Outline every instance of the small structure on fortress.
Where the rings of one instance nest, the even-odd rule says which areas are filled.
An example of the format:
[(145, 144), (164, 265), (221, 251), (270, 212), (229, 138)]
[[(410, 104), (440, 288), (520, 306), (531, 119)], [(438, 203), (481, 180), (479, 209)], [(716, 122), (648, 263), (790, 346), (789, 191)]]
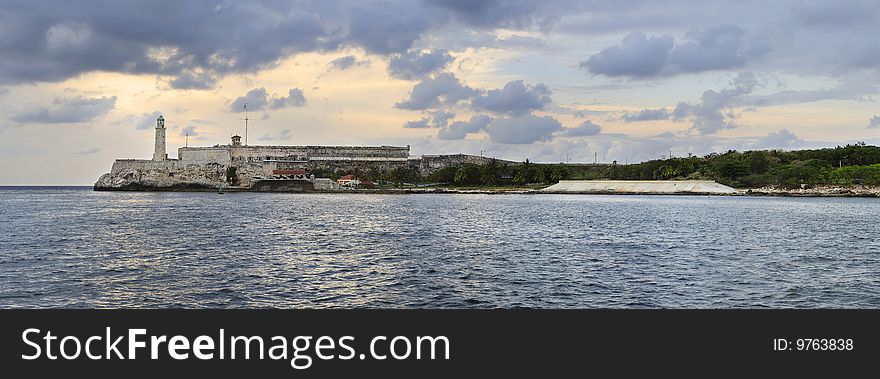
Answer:
[(178, 147), (176, 159), (169, 159), (166, 150), (166, 134), (165, 117), (159, 116), (156, 121), (153, 159), (149, 160), (139, 159), (116, 159), (110, 172), (100, 177), (93, 187), (97, 190), (207, 190), (220, 188), (263, 191), (307, 191), (336, 189), (336, 183), (329, 179), (315, 177), (314, 172), (329, 173), (344, 175), (356, 172), (387, 172), (399, 169), (413, 170), (422, 175), (427, 175), (450, 164), (473, 163), (486, 163), (489, 158), (460, 154), (410, 157), (410, 146), (291, 146), (243, 145), (240, 136), (234, 135), (228, 145), (217, 145), (205, 147)]

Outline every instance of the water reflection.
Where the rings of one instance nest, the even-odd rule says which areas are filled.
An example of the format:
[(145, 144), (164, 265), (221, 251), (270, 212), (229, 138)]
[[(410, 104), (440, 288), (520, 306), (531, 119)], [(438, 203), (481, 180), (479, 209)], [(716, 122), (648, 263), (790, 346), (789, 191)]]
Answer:
[(880, 216), (880, 201), (875, 199), (609, 196), (337, 195), (92, 192), (88, 190), (0, 190), (0, 306), (7, 307), (544, 307), (879, 307), (880, 246), (873, 235)]

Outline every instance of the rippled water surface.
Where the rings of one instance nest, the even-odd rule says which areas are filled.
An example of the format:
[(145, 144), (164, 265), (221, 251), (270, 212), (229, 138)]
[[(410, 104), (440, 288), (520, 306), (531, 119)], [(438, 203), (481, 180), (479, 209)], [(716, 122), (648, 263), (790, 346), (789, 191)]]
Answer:
[(644, 307), (837, 307), (880, 308), (880, 199), (848, 198), (768, 198), (744, 197), (531, 195), (407, 195), (93, 192), (88, 188), (0, 188), (0, 307), (394, 307), (537, 307), (541, 308)]

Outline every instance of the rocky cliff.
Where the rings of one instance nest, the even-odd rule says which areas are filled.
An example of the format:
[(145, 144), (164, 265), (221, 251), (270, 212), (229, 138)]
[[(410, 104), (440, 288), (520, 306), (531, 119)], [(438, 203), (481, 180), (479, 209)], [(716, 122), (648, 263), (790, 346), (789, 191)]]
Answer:
[(227, 169), (220, 164), (184, 165), (177, 161), (118, 160), (114, 164), (111, 172), (102, 175), (94, 185), (95, 190), (175, 190), (198, 189), (209, 189), (228, 186), (227, 181)]

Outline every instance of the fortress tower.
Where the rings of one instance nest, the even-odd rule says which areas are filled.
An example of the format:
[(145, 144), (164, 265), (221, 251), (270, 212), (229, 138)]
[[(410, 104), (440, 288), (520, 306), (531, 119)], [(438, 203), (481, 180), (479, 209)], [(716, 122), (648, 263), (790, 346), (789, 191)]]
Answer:
[(166, 145), (166, 133), (165, 122), (164, 117), (160, 115), (157, 120), (157, 123), (155, 131), (155, 148), (153, 158), (154, 161), (162, 161), (167, 160)]

